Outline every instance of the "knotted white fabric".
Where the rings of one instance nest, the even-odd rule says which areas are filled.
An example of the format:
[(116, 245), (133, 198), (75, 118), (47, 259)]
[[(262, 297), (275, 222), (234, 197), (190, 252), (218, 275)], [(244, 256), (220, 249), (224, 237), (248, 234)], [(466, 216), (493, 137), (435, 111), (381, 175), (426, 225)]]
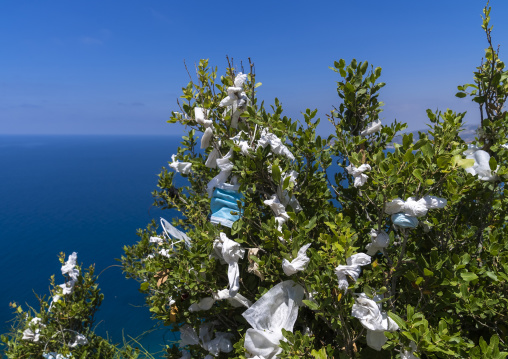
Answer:
[[(380, 351), (383, 345), (386, 343), (387, 339), (384, 333), (386, 331), (392, 332), (399, 329), (398, 325), (390, 318), (388, 317), (386, 313), (381, 311), (382, 308), (380, 302), (379, 304), (375, 301), (368, 298), (365, 293), (361, 293), (356, 299), (352, 309), (352, 316), (358, 318), (363, 326), (367, 329), (367, 345), (375, 350)], [(380, 299), (378, 296), (374, 298)]]
[(425, 196), (416, 201), (414, 197), (409, 197), (405, 202), (401, 199), (397, 198), (388, 203), (385, 204), (385, 211), (388, 215), (399, 213), (403, 213), (413, 217), (421, 217), (426, 215), (429, 209), (444, 208), (448, 200), (434, 196)]
[[(62, 295), (67, 295), (72, 293), (75, 285), (79, 276), (79, 270), (75, 268), (77, 260), (77, 253), (73, 252), (63, 266), (61, 267), (62, 275), (67, 275), (70, 279), (66, 281), (66, 283), (58, 285), (62, 290)], [(52, 297), (53, 302), (50, 306), (49, 310), (51, 310), (52, 304), (56, 302), (62, 297), (57, 294)]]
[(490, 169), (490, 165), (489, 163), (490, 159), (490, 155), (487, 151), (482, 150), (475, 146), (470, 146), (470, 148), (463, 153), (466, 155), (466, 159), (473, 159), (474, 161), (473, 166), (467, 168), (464, 170), (474, 176), (477, 175), (480, 180), (487, 181), (494, 181), (500, 179), (495, 172)]
[(161, 244), (163, 243), (163, 238), (158, 237), (154, 236), (151, 236), (149, 240), (150, 243), (154, 243)]
[(295, 184), (297, 176), (298, 176), (298, 172), (292, 170), (287, 173), (283, 173), (281, 176), (281, 180), (279, 185), (277, 189), (277, 194), (281, 202), (285, 206), (289, 205), (296, 211), (300, 211), (302, 209), (298, 201), (293, 194), (290, 198), (287, 190), (283, 190), (283, 184), (289, 176), (289, 182)]
[(294, 274), (305, 269), (310, 260), (306, 253), (307, 249), (311, 246), (310, 242), (299, 249), (297, 257), (290, 262), (283, 258), (282, 264), (283, 270), (285, 274), (289, 276)]
[(172, 158), (172, 163), (169, 164), (170, 167), (174, 169), (177, 173), (181, 173), (185, 175), (189, 174), (191, 170), (192, 163), (188, 162), (180, 162), (174, 158), (176, 158), (176, 156), (174, 153), (171, 158)]
[(362, 253), (357, 253), (346, 259), (347, 265), (340, 265), (335, 268), (335, 273), (338, 279), (338, 288), (346, 292), (348, 287), (348, 283), (347, 276), (349, 276), (355, 281), (357, 280), (361, 272), (361, 266), (367, 265), (371, 263), (371, 258), (369, 255)]
[(359, 187), (365, 184), (368, 178), (368, 176), (363, 173), (363, 172), (371, 170), (371, 166), (367, 164), (363, 164), (359, 167), (358, 168), (351, 164), (350, 165), (346, 167), (347, 172), (354, 177), (354, 187)]
[(192, 358), (189, 351), (185, 350), (183, 350), (181, 351), (182, 357), (181, 355), (180, 359), (192, 359)]
[(418, 359), (414, 354), (414, 353), (417, 349), (416, 343), (412, 341), (409, 343), (410, 350), (405, 349), (402, 351), (401, 352), (401, 359)]
[(293, 332), (293, 327), (298, 315), (298, 308), (301, 304), (304, 295), (304, 291), (303, 287), (290, 280), (278, 284), (273, 287), (248, 309), (242, 315), (252, 327), (246, 330), (244, 345), (251, 358), (258, 356), (267, 359), (273, 358), (283, 350), (279, 346), (279, 342), (284, 339), (282, 333), (282, 329)]
[(368, 124), (365, 130), (362, 131), (360, 135), (365, 137), (366, 136), (376, 132), (380, 131), (382, 127), (381, 120), (377, 120)]
[(174, 244), (184, 241), (187, 248), (191, 248), (191, 239), (183, 232), (179, 230), (170, 224), (168, 221), (161, 217), (160, 220), (161, 225), (164, 231), (164, 232), (169, 239), (173, 239), (178, 240), (177, 242), (173, 242), (173, 240), (171, 240), (171, 245), (174, 246)]
[(376, 231), (375, 229), (371, 229), (370, 235), (371, 237), (371, 243), (367, 244), (366, 248), (367, 250), (367, 254), (371, 256), (375, 255), (378, 251), (381, 251), (388, 246), (390, 240), (389, 236), (386, 232), (382, 231)]
[(72, 357), (70, 353), (69, 356), (65, 356), (61, 354), (59, 354), (55, 352), (51, 352), (47, 353), (44, 353), (42, 354), (43, 358), (48, 359), (71, 359)]
[(277, 218), (275, 218), (278, 224), (278, 229), (281, 233), (282, 229), (282, 224), (286, 222), (289, 218), (289, 217), (285, 209), (285, 207), (280, 201), (277, 195), (273, 194), (269, 200), (265, 200), (263, 203), (271, 208), (276, 217)]
[(206, 119), (206, 116), (208, 111), (202, 108), (198, 107), (196, 107), (194, 111), (195, 117), (195, 119), (197, 123), (202, 125), (206, 128), (210, 128), (214, 121)]
[(36, 317), (31, 319), (29, 323), (29, 328), (28, 328), (23, 331), (23, 335), (22, 339), (34, 342), (39, 342), (40, 338), (40, 327), (46, 327), (45, 325), (41, 323), (41, 318)]
[(225, 156), (216, 160), (216, 163), (220, 170), (219, 174), (210, 181), (207, 186), (207, 190), (209, 197), (212, 197), (213, 191), (215, 187), (221, 188), (226, 182), (231, 173), (233, 168), (233, 164), (231, 161), (233, 154), (233, 150), (230, 150)]
[(227, 107), (227, 110), (232, 110), (231, 123), (231, 127), (236, 129), (238, 126), (238, 120), (241, 113), (245, 111), (248, 101), (246, 94), (243, 90), (243, 85), (247, 79), (247, 74), (239, 73), (235, 78), (234, 82), (234, 86), (227, 88), (228, 95), (220, 102), (219, 106), (223, 107)]
[(179, 347), (182, 348), (186, 346), (187, 345), (195, 345), (199, 344), (199, 339), (195, 330), (188, 324), (184, 324), (180, 329), (180, 342)]
[(82, 334), (75, 332), (75, 334), (76, 334), (73, 342), (68, 345), (68, 346), (72, 348), (82, 345), (87, 345), (88, 343), (88, 341), (86, 337)]
[[(182, 348), (188, 345), (196, 345), (200, 344), (203, 348), (215, 356), (219, 355), (220, 352), (228, 353), (232, 351), (233, 347), (231, 341), (233, 335), (229, 333), (218, 332), (214, 333), (216, 338), (212, 339), (214, 322), (210, 323), (205, 323), (200, 326), (199, 331), (199, 337), (198, 337), (194, 328), (187, 324), (183, 325), (180, 329), (180, 338), (181, 338), (179, 347)], [(187, 357), (186, 354), (182, 353), (182, 357)]]
[(265, 148), (270, 145), (273, 153), (277, 154), (282, 155), (288, 158), (292, 161), (295, 159), (294, 155), (290, 151), (275, 134), (271, 133), (265, 128), (261, 132), (261, 136), (257, 143), (257, 148), (261, 147)]
[(237, 145), (240, 149), (242, 154), (246, 156), (250, 156), (249, 152), (250, 146), (247, 140), (242, 140), (241, 137), (242, 134), (246, 132), (243, 131), (240, 131), (237, 135), (229, 139), (232, 140), (233, 140), (236, 146)]
[(238, 260), (244, 257), (245, 253), (245, 249), (241, 248), (240, 244), (228, 238), (222, 231), (219, 238), (214, 241), (212, 256), (225, 261), (228, 265), (229, 294), (232, 298), (239, 292), (239, 271)]
[(215, 302), (219, 300), (226, 300), (234, 307), (239, 307), (244, 306), (248, 308), (253, 304), (246, 298), (238, 293), (233, 296), (230, 295), (230, 291), (227, 289), (225, 289), (213, 294), (213, 297), (208, 297), (201, 299), (198, 303), (194, 303), (189, 307), (189, 311), (193, 312), (197, 311), (208, 310), (212, 307)]
[(213, 134), (213, 129), (210, 127), (206, 129), (202, 137), (201, 142), (201, 149), (205, 149), (209, 147), (211, 138), (212, 138)]

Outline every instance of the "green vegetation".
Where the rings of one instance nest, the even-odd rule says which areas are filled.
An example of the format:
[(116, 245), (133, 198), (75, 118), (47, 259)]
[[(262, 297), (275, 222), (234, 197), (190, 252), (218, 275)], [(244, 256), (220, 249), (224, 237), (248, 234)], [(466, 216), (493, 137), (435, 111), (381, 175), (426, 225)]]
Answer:
[[(476, 141), (470, 147), (459, 137), (464, 113), (428, 111), (429, 132), (403, 135), (402, 144), (389, 148), (395, 136), (407, 127), (399, 122), (379, 126), (381, 106), (378, 96), (384, 84), (379, 81), (381, 70), (363, 62), (339, 60), (331, 69), (337, 73), (339, 104), (327, 117), (336, 130), (325, 139), (317, 134), (317, 110), (305, 110), (303, 122), (284, 117), (281, 103), (276, 98), (269, 110), (256, 99), (257, 83), (252, 63), (246, 71), (230, 62), (224, 77), (202, 59), (197, 67), (197, 78), (183, 88), (179, 112), (173, 112), (169, 122), (185, 125), (187, 130), (171, 168), (159, 174), (158, 189), (154, 192), (155, 204), (164, 209), (175, 209), (182, 215), (171, 222), (188, 236), (187, 242), (166, 234), (154, 222), (139, 233), (140, 241), (135, 246), (126, 246), (122, 264), (127, 277), (138, 280), (154, 318), (182, 333), (184, 351), (176, 345), (165, 348), (167, 358), (239, 357), (330, 358), (505, 358), (508, 354), (508, 230), (507, 225), (508, 202), (503, 185), (508, 177), (507, 112), (504, 107), (508, 94), (508, 74), (491, 42), (490, 8), (485, 7), (483, 25), (488, 44), (483, 61), (474, 74), (474, 83), (459, 87), (458, 97), (470, 98), (479, 104), (481, 123)], [(9, 358), (39, 357), (44, 350), (86, 358), (133, 357), (140, 354), (129, 347), (120, 351), (90, 331), (94, 311), (102, 300), (91, 270), (79, 279), (72, 294), (55, 303), (49, 312), (47, 302), (41, 297), (41, 311), (27, 313), (16, 306), (18, 321), (11, 334), (3, 338)], [(68, 334), (64, 327), (86, 335), (89, 344), (70, 349), (59, 336)], [(39, 342), (20, 339), (34, 316), (41, 318)], [(259, 306), (264, 295), (277, 297), (252, 317), (241, 316)], [(235, 208), (221, 213), (235, 222), (230, 226), (210, 223), (221, 219), (218, 207)], [(212, 189), (222, 185), (233, 197), (218, 201)], [(175, 176), (186, 176), (189, 185), (176, 189)], [(252, 328), (253, 317), (261, 318), (257, 328)], [(300, 248), (310, 243), (305, 255)]]

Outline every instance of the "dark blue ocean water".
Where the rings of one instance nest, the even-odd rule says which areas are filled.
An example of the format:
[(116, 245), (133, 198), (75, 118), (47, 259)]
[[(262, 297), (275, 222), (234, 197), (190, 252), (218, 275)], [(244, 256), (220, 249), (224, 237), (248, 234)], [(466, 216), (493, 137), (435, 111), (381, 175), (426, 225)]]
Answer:
[[(165, 213), (152, 206), (151, 192), (156, 189), (157, 175), (179, 145), (179, 137), (146, 136), (0, 136), (0, 238), (3, 254), (0, 263), (0, 333), (6, 333), (13, 315), (8, 302), (27, 303), (35, 307), (38, 303), (33, 292), (48, 295), (49, 277), (55, 273), (57, 283), (63, 281), (57, 256), (63, 250), (67, 255), (74, 251), (78, 252), (78, 260), (86, 267), (95, 262), (96, 274), (116, 263), (115, 258), (121, 258), (123, 245), (132, 245), (138, 240), (136, 229), (145, 227), (153, 218), (158, 219), (161, 215), (168, 219), (176, 213)], [(100, 275), (99, 284), (106, 297), (97, 316), (97, 333), (103, 335), (107, 332), (114, 342), (122, 342), (122, 335), (137, 337), (157, 324), (150, 319), (148, 308), (144, 307), (144, 296), (138, 292), (139, 285), (135, 281), (125, 279), (119, 267), (111, 267)], [(160, 350), (159, 344), (174, 339), (166, 328), (142, 337), (141, 343), (151, 351)]]

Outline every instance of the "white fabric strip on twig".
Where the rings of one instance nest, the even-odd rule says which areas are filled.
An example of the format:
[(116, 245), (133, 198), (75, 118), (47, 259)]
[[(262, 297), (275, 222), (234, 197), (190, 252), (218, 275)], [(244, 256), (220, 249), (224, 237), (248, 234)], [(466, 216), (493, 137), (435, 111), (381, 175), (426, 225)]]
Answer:
[(282, 264), (283, 270), (285, 274), (289, 276), (294, 274), (305, 269), (310, 260), (306, 253), (307, 249), (310, 247), (311, 243), (308, 243), (299, 249), (297, 257), (290, 262), (283, 258)]

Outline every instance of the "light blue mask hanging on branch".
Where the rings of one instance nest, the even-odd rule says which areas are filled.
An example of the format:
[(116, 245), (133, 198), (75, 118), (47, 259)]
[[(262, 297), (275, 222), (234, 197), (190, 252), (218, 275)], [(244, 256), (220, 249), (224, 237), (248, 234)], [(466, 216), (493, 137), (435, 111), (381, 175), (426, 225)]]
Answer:
[[(215, 188), (211, 200), (211, 223), (218, 224), (231, 228), (234, 222), (238, 220), (242, 214), (238, 205), (237, 201), (241, 201), (243, 205), (243, 195), (236, 191)], [(231, 212), (237, 213), (233, 215)]]

